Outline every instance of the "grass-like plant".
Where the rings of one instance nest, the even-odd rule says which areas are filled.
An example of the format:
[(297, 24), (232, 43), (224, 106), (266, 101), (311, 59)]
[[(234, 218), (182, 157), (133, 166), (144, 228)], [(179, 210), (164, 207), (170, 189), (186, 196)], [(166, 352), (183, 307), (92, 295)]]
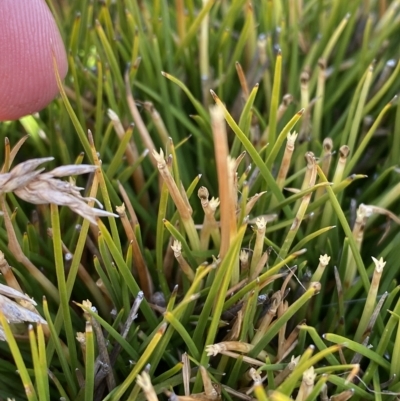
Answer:
[[(400, 394), (400, 288), (397, 284), (400, 253), (399, 212), (400, 104), (395, 97), (400, 88), (400, 6), (399, 1), (371, 0), (344, 1), (224, 0), (103, 0), (48, 0), (68, 50), (69, 72), (63, 84), (57, 76), (61, 96), (38, 115), (0, 125), (4, 166), (0, 175), (2, 220), (0, 235), (0, 341), (0, 399), (63, 400), (220, 400), (395, 400)], [(94, 207), (96, 198), (104, 205), (104, 210)], [(38, 169), (44, 161), (52, 168)]]

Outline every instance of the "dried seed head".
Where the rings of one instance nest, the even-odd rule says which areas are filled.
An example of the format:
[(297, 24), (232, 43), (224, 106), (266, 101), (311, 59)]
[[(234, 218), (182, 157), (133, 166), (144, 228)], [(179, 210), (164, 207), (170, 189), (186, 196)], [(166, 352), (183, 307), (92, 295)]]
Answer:
[(203, 383), (204, 391), (205, 395), (205, 399), (210, 400), (216, 400), (220, 399), (220, 390), (219, 386), (214, 386), (209, 376), (207, 371), (204, 366), (200, 366), (200, 371)]
[(207, 357), (208, 356), (214, 356), (218, 355), (218, 354), (222, 349), (220, 345), (221, 344), (210, 344), (212, 345), (207, 345), (205, 350), (206, 350)]
[(61, 166), (54, 169), (48, 172), (43, 173), (42, 176), (51, 177), (63, 177), (79, 175), (95, 172), (98, 168), (98, 167), (94, 165), (87, 165), (81, 164), (83, 165), (71, 165)]
[(121, 206), (116, 206), (116, 212), (117, 212), (119, 216), (125, 216), (125, 209), (126, 211), (125, 205), (123, 202)]
[(33, 303), (32, 304), (32, 300), (29, 300), (29, 301), (21, 299), (18, 303), (19, 303), (19, 305), (31, 311), (32, 312), (37, 313), (37, 311)]
[(311, 282), (310, 285), (310, 289), (311, 287), (314, 291), (316, 295), (317, 294), (319, 293), (321, 289), (321, 285), (320, 282)]
[(265, 218), (262, 216), (261, 218), (257, 218), (256, 220), (256, 224), (257, 228), (260, 233), (264, 233), (265, 231), (266, 226), (267, 222)]
[(360, 205), (357, 210), (356, 215), (356, 221), (359, 223), (366, 219), (366, 211), (362, 204)]
[(350, 148), (346, 145), (342, 145), (344, 146), (341, 146), (339, 150), (339, 154), (341, 159), (346, 159), (348, 156), (350, 152)]
[(92, 307), (92, 303), (88, 300), (84, 300), (82, 303), (82, 305), (86, 308), (91, 309)]
[(298, 135), (299, 134), (295, 131), (292, 133), (289, 132), (287, 135), (287, 146), (289, 147), (293, 147)]
[(157, 400), (157, 397), (153, 386), (151, 382), (150, 375), (145, 371), (142, 372), (142, 373), (138, 375), (136, 381), (138, 386), (142, 388), (142, 389), (146, 395), (148, 400)]
[(300, 76), (300, 79), (301, 85), (307, 85), (310, 79), (310, 75), (308, 71), (303, 71)]
[(277, 291), (272, 295), (268, 311), (267, 313), (271, 315), (275, 315), (277, 312), (277, 310), (282, 301), (282, 295), (281, 291)]
[(84, 332), (77, 332), (76, 335), (76, 340), (81, 344), (85, 344), (86, 342), (86, 336)]
[[(96, 308), (92, 306), (92, 304), (89, 300), (85, 300), (82, 302), (82, 306), (84, 310), (89, 309), (93, 312), (95, 313), (97, 312)], [(85, 314), (83, 314), (86, 320), (89, 320), (90, 318), (90, 314), (86, 312), (83, 313)]]
[(120, 120), (118, 116), (112, 109), (108, 109), (107, 112), (108, 117), (114, 122), (119, 122)]
[(240, 252), (239, 258), (241, 263), (247, 263), (249, 258), (249, 252), (245, 251), (247, 250), (242, 249)]
[[(167, 187), (170, 195), (183, 221), (183, 224), (190, 224), (192, 211), (188, 201), (186, 200), (185, 196), (185, 191), (180, 191), (178, 187), (176, 182), (175, 182), (167, 165), (167, 163), (164, 157), (164, 153), (161, 148), (158, 154), (154, 149), (152, 153), (157, 163), (157, 167), (163, 180)], [(172, 157), (170, 159), (172, 162)]]
[(301, 401), (307, 399), (307, 398), (313, 389), (314, 385), (314, 382), (316, 375), (314, 372), (314, 368), (310, 366), (310, 368), (304, 371), (303, 374), (302, 382), (300, 386), (298, 394), (296, 398), (296, 401)]
[(318, 65), (321, 70), (325, 70), (327, 66), (326, 65), (326, 60), (322, 58), (321, 57), (318, 61)]
[(164, 153), (162, 149), (160, 147), (160, 151), (158, 154), (156, 150), (152, 150), (152, 154), (157, 163), (157, 167), (160, 169), (162, 169), (166, 167), (166, 162), (164, 157)]
[(0, 309), (8, 322), (12, 323), (31, 322), (41, 323), (48, 324), (39, 314), (28, 309), (24, 307), (9, 299), (2, 295), (0, 295)]
[(303, 372), (303, 381), (305, 385), (309, 386), (313, 386), (316, 375), (316, 373), (314, 373), (314, 368), (313, 366)]
[(239, 341), (224, 341), (224, 342), (213, 344), (206, 346), (206, 352), (208, 356), (215, 356), (220, 353), (222, 353), (228, 351), (232, 351), (242, 353), (247, 353), (249, 352), (253, 349), (254, 345)]
[(262, 383), (262, 378), (261, 376), (256, 369), (252, 368), (249, 370), (249, 374), (252, 379), (254, 382), (254, 384)]
[(305, 157), (307, 164), (307, 168), (313, 168), (315, 164), (316, 160), (315, 161), (315, 156), (313, 152), (308, 151), (308, 152), (305, 153)]
[(209, 197), (209, 192), (207, 188), (203, 186), (201, 186), (198, 191), (198, 196), (201, 200), (203, 203), (203, 201), (207, 201)]
[[(351, 398), (354, 394), (354, 390), (353, 388), (351, 389), (345, 390), (338, 394), (331, 396), (329, 400), (332, 401), (346, 401)], [(397, 393), (396, 394), (397, 396)]]
[(374, 257), (372, 257), (373, 260), (375, 264), (375, 269), (377, 273), (382, 273), (383, 269), (386, 264), (386, 262), (384, 262), (382, 256), (379, 260)]
[(321, 255), (319, 259), (321, 266), (325, 267), (329, 264), (330, 258), (331, 257), (326, 254), (325, 255)]
[(331, 138), (328, 137), (324, 139), (323, 144), (323, 148), (325, 152), (331, 152), (331, 151), (333, 147), (333, 142)]
[[(26, 301), (30, 303), (30, 304), (37, 305), (35, 301), (26, 295), (8, 286), (1, 284), (0, 285), (0, 294), (4, 295), (8, 297)], [(0, 257), (4, 258), (4, 254), (1, 253)]]
[(289, 370), (293, 371), (298, 364), (300, 360), (300, 355), (296, 357), (293, 355), (292, 354), (291, 360), (288, 365)]
[(246, 205), (245, 214), (248, 215), (249, 215), (256, 202), (257, 202), (260, 197), (266, 193), (266, 191), (260, 193), (258, 193), (254, 195), (254, 196), (249, 199)]
[(101, 216), (119, 216), (99, 209), (90, 207), (86, 202), (95, 200), (102, 209), (102, 206), (96, 199), (83, 197), (80, 192), (83, 188), (77, 187), (73, 183), (62, 181), (57, 178), (61, 177), (91, 173), (99, 167), (90, 165), (70, 165), (58, 167), (48, 172), (43, 172), (43, 169), (34, 170), (41, 164), (53, 160), (53, 157), (46, 158), (32, 159), (17, 165), (8, 173), (0, 174), (0, 193), (14, 192), (17, 196), (26, 201), (35, 204), (45, 204), (52, 203), (58, 205), (67, 206), (76, 213), (89, 220), (91, 223), (96, 224), (96, 217)]
[(209, 206), (212, 211), (215, 211), (218, 207), (220, 205), (220, 201), (219, 198), (215, 198), (213, 196), (209, 202)]
[(176, 240), (175, 239), (172, 245), (171, 244), (171, 248), (174, 252), (174, 255), (176, 258), (180, 256), (181, 255), (182, 245), (180, 241)]
[(96, 286), (103, 290), (104, 289), (106, 288), (102, 279), (99, 278), (96, 282)]
[(282, 104), (286, 107), (288, 107), (293, 101), (293, 95), (289, 94), (285, 94), (282, 99)]

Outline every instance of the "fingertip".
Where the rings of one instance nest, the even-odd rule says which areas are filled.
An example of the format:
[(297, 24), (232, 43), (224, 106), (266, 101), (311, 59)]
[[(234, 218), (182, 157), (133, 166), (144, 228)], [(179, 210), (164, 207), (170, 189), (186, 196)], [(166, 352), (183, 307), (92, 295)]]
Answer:
[(64, 44), (54, 19), (44, 0), (0, 0), (0, 7), (0, 121), (14, 120), (41, 110), (49, 104), (58, 93), (58, 88), (53, 65), (53, 54), (54, 54), (61, 79), (65, 78), (68, 68), (68, 64)]

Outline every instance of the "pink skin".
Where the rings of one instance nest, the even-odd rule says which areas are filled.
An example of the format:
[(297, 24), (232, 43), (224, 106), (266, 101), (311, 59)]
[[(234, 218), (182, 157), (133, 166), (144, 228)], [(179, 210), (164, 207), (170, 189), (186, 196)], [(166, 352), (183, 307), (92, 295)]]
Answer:
[(64, 45), (54, 19), (44, 0), (0, 0), (0, 121), (17, 119), (40, 110), (49, 104), (58, 93), (58, 89), (54, 72), (52, 55), (54, 52), (61, 80), (65, 77), (68, 67)]

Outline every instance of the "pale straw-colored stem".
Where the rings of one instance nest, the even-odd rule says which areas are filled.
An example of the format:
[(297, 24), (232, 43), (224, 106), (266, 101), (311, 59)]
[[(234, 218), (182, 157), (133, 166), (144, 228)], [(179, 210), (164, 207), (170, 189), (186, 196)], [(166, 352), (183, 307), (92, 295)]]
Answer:
[(284, 114), (293, 101), (293, 96), (290, 94), (285, 94), (282, 99), (282, 101), (278, 108), (277, 113), (277, 122), (279, 122), (282, 118)]
[(200, 187), (198, 191), (198, 197), (200, 198), (202, 207), (204, 212), (204, 218), (203, 225), (200, 232), (200, 242), (202, 250), (208, 250), (210, 237), (214, 240), (214, 245), (218, 248), (220, 245), (220, 234), (218, 224), (215, 218), (215, 212), (218, 207), (220, 203), (218, 197), (216, 200), (214, 197), (209, 201), (209, 193), (206, 187)]
[[(244, 353), (249, 353), (254, 347), (254, 345), (242, 342), (236, 341), (228, 341), (206, 346), (207, 355), (211, 356), (215, 356), (219, 354), (224, 353), (231, 351), (231, 352)], [(260, 359), (266, 358), (268, 354), (264, 351), (261, 351), (257, 357)]]
[(247, 180), (252, 168), (252, 166), (253, 165), (249, 164), (238, 180), (238, 188), (248, 187), (249, 185), (249, 183), (247, 181)]
[(238, 311), (236, 316), (232, 327), (226, 336), (225, 335), (224, 341), (236, 341), (238, 340), (242, 330), (244, 312), (243, 310), (245, 306), (244, 304), (242, 308), (242, 309)]
[[(215, 158), (217, 167), (218, 184), (219, 188), (220, 210), (221, 241), (220, 256), (222, 260), (229, 249), (231, 239), (236, 235), (237, 227), (236, 219), (237, 199), (237, 194), (235, 191), (234, 176), (235, 178), (235, 162), (229, 158), (229, 152), (224, 112), (220, 104), (210, 107), (211, 120), (213, 133)], [(233, 276), (237, 283), (238, 276), (235, 272)]]
[(266, 221), (262, 216), (261, 218), (257, 218), (256, 223), (256, 238), (251, 262), (249, 279), (252, 280), (255, 278), (255, 271), (262, 254), (264, 244), (265, 236), (266, 225)]
[(295, 132), (289, 134), (288, 132), (286, 145), (284, 153), (279, 171), (277, 177), (276, 181), (279, 188), (282, 189), (288, 173), (290, 166), (291, 159), (294, 151), (294, 145), (298, 134)]
[[(257, 48), (261, 67), (262, 66), (266, 66), (269, 61), (269, 58), (267, 54), (267, 50), (268, 42), (267, 35), (259, 35), (257, 42)], [(269, 68), (264, 68), (263, 76), (262, 77), (262, 81), (264, 88), (264, 92), (266, 95), (267, 104), (269, 105), (271, 102), (272, 88), (272, 84), (271, 73)]]
[(143, 105), (144, 109), (149, 113), (152, 120), (159, 136), (161, 143), (166, 144), (170, 140), (170, 136), (163, 120), (160, 114), (151, 102), (147, 101), (143, 103)]
[(138, 274), (140, 286), (141, 290), (144, 292), (146, 299), (150, 299), (151, 295), (153, 294), (154, 290), (153, 282), (143, 255), (134, 231), (127, 217), (124, 204), (120, 205), (122, 206), (116, 207), (116, 210), (120, 218), (131, 247), (132, 245), (132, 250), (133, 262), (134, 268)]
[[(278, 363), (285, 359), (293, 350), (297, 345), (298, 343), (298, 337), (300, 330), (300, 325), (297, 325), (286, 339), (281, 348), (278, 352), (275, 363)], [(286, 300), (285, 302), (281, 304), (285, 304), (285, 312), (288, 308), (288, 304)]]
[[(364, 235), (364, 231), (368, 218), (372, 213), (369, 207), (365, 205), (361, 204), (357, 210), (356, 219), (352, 232), (352, 234), (357, 246), (357, 249), (360, 251)], [(356, 275), (357, 269), (356, 263), (353, 256), (351, 250), (349, 250), (347, 259), (347, 263), (346, 268), (344, 280), (344, 288), (348, 290), (352, 284)]]
[(310, 102), (310, 90), (309, 86), (310, 78), (310, 73), (307, 68), (301, 73), (300, 78), (301, 103), (301, 107), (305, 110), (303, 116), (299, 133), (300, 133), (300, 137), (301, 141), (307, 140), (311, 129), (311, 121), (310, 123), (311, 115), (311, 109), (315, 101)]
[(303, 108), (306, 110), (309, 105), (310, 101), (309, 87), (310, 75), (308, 70), (304, 70), (301, 74), (300, 77), (300, 81), (301, 101), (301, 108)]
[(133, 230), (135, 226), (139, 224), (139, 222), (136, 214), (133, 208), (132, 204), (128, 195), (126, 191), (119, 181), (118, 184), (118, 188), (124, 202), (124, 204), (129, 214), (130, 218), (130, 222), (132, 226)]
[[(278, 359), (282, 353), (283, 352), (282, 350), (285, 343), (285, 338), (287, 323), (284, 323), (278, 333), (278, 350), (276, 358)], [(278, 307), (277, 314), (277, 318), (278, 318), (284, 314), (288, 308), (288, 302), (286, 301), (282, 301)], [(281, 293), (282, 295), (282, 291), (281, 289)]]
[(320, 141), (321, 135), (321, 125), (323, 105), (324, 100), (325, 86), (326, 77), (325, 75), (327, 60), (323, 57), (318, 60), (318, 76), (317, 81), (316, 102), (314, 108), (312, 128), (313, 138), (318, 141)]
[(333, 185), (338, 184), (342, 181), (343, 175), (350, 151), (350, 148), (346, 145), (344, 145), (340, 147), (339, 152), (339, 158), (335, 172), (333, 179)]
[[(328, 177), (329, 173), (332, 156), (333, 142), (331, 138), (325, 138), (323, 142), (323, 148), (321, 156), (321, 168), (324, 173), (325, 176)], [(321, 187), (317, 189), (315, 196), (315, 201), (319, 198), (325, 193), (325, 189)]]
[(276, 291), (278, 292), (274, 293), (271, 299), (271, 304), (267, 312), (262, 319), (252, 340), (251, 344), (254, 345), (258, 343), (263, 336), (264, 336), (277, 312), (279, 306), (282, 301), (281, 291)]
[(253, 208), (255, 204), (260, 198), (262, 195), (266, 194), (266, 191), (263, 192), (259, 193), (258, 193), (253, 196), (247, 201), (246, 205), (245, 216), (248, 216)]
[(22, 293), (23, 293), (23, 291), (16, 278), (12, 270), (5, 257), (4, 253), (0, 251), (0, 272), (1, 274), (4, 278), (8, 286)]
[(82, 354), (83, 354), (83, 358), (85, 359), (86, 355), (86, 337), (84, 332), (77, 332), (76, 335), (76, 339), (78, 342), (80, 346)]
[[(311, 187), (315, 185), (316, 175), (316, 161), (313, 153), (308, 151), (305, 155), (305, 159), (307, 163), (307, 164), (303, 181), (301, 188), (301, 190), (304, 190)], [(315, 179), (314, 177), (315, 174)]]
[(356, 378), (360, 371), (360, 365), (357, 363), (356, 363), (349, 373), (347, 377), (346, 378), (346, 384), (348, 383), (352, 383), (355, 378)]
[[(344, 171), (350, 151), (349, 146), (344, 145), (339, 148), (339, 159), (337, 164), (332, 182), (333, 182), (333, 185), (338, 185), (342, 180)], [(333, 209), (331, 202), (326, 202), (322, 214), (321, 227), (326, 227), (332, 225), (333, 218), (334, 214)], [(318, 245), (321, 250), (325, 250), (326, 236), (327, 235), (323, 235), (319, 237)]]
[(139, 386), (143, 391), (146, 397), (147, 401), (158, 401), (158, 398), (155, 390), (151, 382), (150, 375), (145, 371), (142, 372), (142, 373), (138, 375), (136, 381)]
[[(199, 63), (202, 91), (202, 96), (203, 104), (206, 108), (210, 102), (209, 92), (210, 88), (210, 78), (209, 41), (210, 23), (209, 12), (203, 16), (200, 27), (199, 44)], [(214, 0), (202, 0), (203, 7), (206, 7), (209, 2)]]
[[(285, 258), (296, 235), (302, 221), (305, 215), (306, 211), (311, 199), (312, 193), (311, 191), (302, 198), (302, 199), (296, 215), (279, 253), (279, 258)], [(317, 173), (316, 165), (314, 156), (312, 152), (306, 152), (307, 168), (306, 173), (307, 181), (305, 178), (303, 186), (309, 188), (313, 187), (316, 181)]]
[[(255, 268), (253, 274), (253, 279), (257, 278), (261, 272), (268, 262), (270, 254), (269, 250), (267, 250), (267, 251), (263, 253), (259, 259), (258, 263), (255, 266)], [(262, 283), (259, 288), (261, 290), (264, 286)]]
[(216, 400), (220, 398), (220, 394), (219, 394), (214, 386), (206, 369), (204, 366), (200, 366), (200, 371), (203, 383), (204, 390), (205, 394), (207, 400)]
[(239, 256), (241, 271), (242, 273), (248, 270), (249, 268), (249, 252), (243, 249), (242, 249)]
[(236, 61), (235, 66), (236, 70), (239, 80), (243, 95), (243, 98), (245, 102), (248, 99), (250, 91), (248, 86), (246, 77), (242, 67), (240, 63)]
[(336, 394), (330, 397), (329, 400), (332, 401), (346, 401), (353, 397), (354, 393), (354, 390), (352, 389), (347, 389), (349, 390), (345, 390), (338, 394)]
[(182, 356), (182, 365), (183, 363), (182, 369), (182, 373), (184, 389), (184, 393), (187, 397), (190, 393), (190, 380), (191, 376), (190, 359), (186, 351)]
[[(130, 85), (129, 79), (129, 75), (127, 73), (125, 76), (125, 84), (127, 100), (128, 106), (131, 113), (133, 119), (143, 142), (144, 146), (151, 151), (155, 151), (154, 143), (150, 135), (138, 109), (134, 98), (133, 97)], [(158, 167), (157, 166), (156, 160), (150, 159), (154, 167)]]
[(375, 267), (372, 279), (370, 288), (368, 293), (363, 312), (354, 337), (354, 341), (361, 342), (371, 317), (374, 311), (380, 281), (384, 267), (386, 263), (382, 258), (378, 259), (372, 257), (375, 264)]
[(153, 157), (157, 164), (157, 168), (167, 187), (170, 195), (177, 209), (180, 216), (187, 235), (190, 243), (193, 250), (200, 250), (200, 243), (198, 235), (191, 214), (191, 210), (188, 206), (173, 178), (169, 168), (164, 157), (164, 153), (161, 148), (159, 153), (153, 150)]
[[(132, 174), (132, 181), (136, 192), (140, 192), (145, 185), (145, 179), (142, 167), (139, 164)], [(125, 134), (125, 130), (121, 122), (119, 117), (113, 110), (109, 109), (108, 111), (108, 115), (113, 125), (114, 129), (117, 134), (119, 139), (122, 140)], [(139, 157), (139, 152), (133, 140), (127, 143), (125, 150), (125, 154), (128, 165), (133, 165)], [(142, 194), (140, 201), (143, 206), (148, 205), (150, 201), (149, 200), (148, 191)]]
[(297, 397), (296, 396), (296, 401), (305, 401), (312, 390), (314, 386), (314, 383), (316, 375), (314, 372), (314, 367), (310, 367), (310, 368), (304, 371), (302, 380)]
[(176, 240), (174, 240), (173, 244), (171, 247), (174, 253), (174, 255), (180, 267), (185, 275), (186, 275), (190, 282), (193, 282), (195, 274), (188, 263), (185, 259), (182, 254), (182, 246), (180, 242)]
[(322, 387), (320, 394), (320, 401), (329, 401), (330, 398), (328, 396), (328, 388), (326, 384)]
[(300, 356), (295, 357), (293, 356), (292, 355), (291, 360), (285, 368), (285, 369), (280, 372), (275, 378), (275, 385), (278, 386), (291, 374), (298, 364), (300, 360)]

